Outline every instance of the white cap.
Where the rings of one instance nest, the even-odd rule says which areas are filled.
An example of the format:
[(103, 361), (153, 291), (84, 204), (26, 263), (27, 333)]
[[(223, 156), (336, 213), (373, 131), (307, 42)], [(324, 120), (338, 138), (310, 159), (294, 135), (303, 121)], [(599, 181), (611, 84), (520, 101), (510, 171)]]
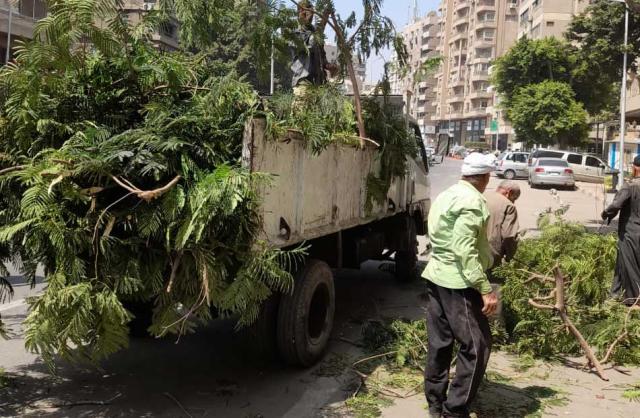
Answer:
[(489, 156), (478, 153), (472, 153), (464, 159), (464, 162), (462, 168), (462, 175), (465, 176), (481, 175), (493, 172), (496, 169), (492, 160)]

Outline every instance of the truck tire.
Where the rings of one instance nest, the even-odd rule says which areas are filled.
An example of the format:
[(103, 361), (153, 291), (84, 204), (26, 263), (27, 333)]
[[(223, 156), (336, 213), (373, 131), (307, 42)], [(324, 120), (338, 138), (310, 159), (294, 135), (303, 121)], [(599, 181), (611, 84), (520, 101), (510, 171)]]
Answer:
[(416, 280), (418, 273), (418, 266), (417, 249), (414, 251), (397, 251), (395, 255), (395, 272), (397, 280), (403, 282), (410, 282)]
[(335, 310), (335, 291), (332, 271), (326, 263), (318, 260), (311, 259), (295, 274), (295, 285), (293, 293), (282, 297), (278, 311), (277, 336), (278, 351), (283, 360), (289, 365), (309, 367), (320, 360), (326, 350), (332, 329)]
[(406, 231), (408, 242), (409, 242), (405, 249), (395, 251), (395, 271), (396, 279), (401, 282), (411, 282), (417, 278), (418, 260), (418, 249), (416, 221), (409, 217), (407, 224)]

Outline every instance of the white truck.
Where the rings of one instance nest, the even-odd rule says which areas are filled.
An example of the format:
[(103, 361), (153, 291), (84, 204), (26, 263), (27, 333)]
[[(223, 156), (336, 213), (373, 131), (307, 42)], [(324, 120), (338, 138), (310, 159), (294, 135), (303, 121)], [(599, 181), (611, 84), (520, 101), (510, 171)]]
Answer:
[(255, 119), (247, 125), (243, 146), (243, 164), (252, 171), (271, 174), (274, 181), (262, 191), (263, 239), (279, 248), (292, 248), (304, 242), (309, 248), (306, 262), (295, 274), (295, 284), (293, 293), (275, 298), (264, 305), (258, 332), (265, 339), (274, 334), (278, 353), (288, 364), (308, 366), (319, 360), (326, 349), (333, 325), (335, 305), (335, 295), (332, 268), (359, 268), (363, 261), (389, 259), (393, 254), (396, 264), (396, 275), (401, 281), (416, 278), (417, 254), (417, 235), (426, 235), (426, 221), (430, 203), (430, 188), (427, 157), (418, 127), (410, 125), (421, 151), (416, 158), (408, 158), (406, 175), (393, 181), (384, 203), (374, 203), (373, 208), (366, 209), (367, 193), (366, 186), (369, 173), (377, 174), (379, 169), (378, 152), (375, 145), (369, 144), (363, 149), (345, 145), (331, 145), (319, 155), (313, 155), (302, 139), (292, 135), (285, 139), (276, 141), (265, 139), (266, 122), (262, 119)]

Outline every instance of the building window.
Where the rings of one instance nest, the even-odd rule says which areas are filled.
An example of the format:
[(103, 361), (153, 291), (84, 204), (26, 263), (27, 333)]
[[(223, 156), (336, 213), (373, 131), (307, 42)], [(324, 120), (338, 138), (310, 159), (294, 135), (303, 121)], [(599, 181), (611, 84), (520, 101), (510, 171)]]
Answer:
[(540, 34), (540, 26), (539, 24), (537, 25), (531, 29), (531, 37), (533, 38), (537, 38)]
[(555, 22), (553, 21), (547, 21), (546, 24), (547, 27), (553, 27), (555, 24)]
[(527, 9), (522, 13), (520, 15), (520, 22), (521, 26), (523, 26), (527, 24), (529, 20), (529, 9)]

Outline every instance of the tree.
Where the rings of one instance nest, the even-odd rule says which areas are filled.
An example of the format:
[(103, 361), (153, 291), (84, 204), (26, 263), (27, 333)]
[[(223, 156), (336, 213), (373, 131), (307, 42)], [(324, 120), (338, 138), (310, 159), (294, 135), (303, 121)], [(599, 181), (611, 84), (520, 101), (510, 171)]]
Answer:
[[(21, 259), (24, 275), (33, 281), (39, 266), (43, 267), (48, 288), (31, 302), (25, 325), (26, 346), (50, 362), (55, 354), (74, 359), (98, 360), (126, 346), (130, 314), (122, 302), (151, 302), (154, 307), (151, 331), (154, 335), (183, 334), (212, 317), (212, 310), (223, 315), (240, 315), (240, 323), (248, 323), (257, 317), (261, 303), (273, 293), (292, 289), (291, 263), (300, 259), (301, 251), (287, 252), (272, 249), (257, 239), (260, 229), (257, 189), (266, 178), (239, 166), (245, 122), (257, 112), (260, 102), (254, 90), (233, 73), (216, 78), (205, 54), (164, 53), (152, 48), (151, 36), (158, 24), (154, 16), (131, 28), (119, 13), (118, 2), (110, 0), (51, 0), (49, 16), (36, 24), (35, 39), (20, 47), (14, 63), (0, 70), (0, 85), (3, 96), (0, 105), (0, 226), (0, 254), (3, 262)], [(0, 298), (5, 290), (0, 279)]]
[(538, 144), (549, 145), (558, 143), (564, 147), (568, 145), (579, 145), (586, 137), (588, 132), (587, 113), (581, 103), (577, 102), (573, 91), (568, 84), (557, 81), (546, 80), (536, 84), (532, 84), (519, 89), (510, 102), (510, 106), (506, 109), (508, 117), (512, 122), (518, 138), (530, 145)]
[[(346, 19), (337, 13), (333, 0), (318, 0), (313, 8), (306, 10), (312, 10), (314, 14), (323, 19), (328, 19), (327, 23), (335, 33), (339, 54), (338, 59), (348, 75), (352, 83), (354, 91), (354, 99), (361, 146), (364, 146), (364, 141), (367, 137), (364, 119), (362, 113), (362, 104), (357, 77), (353, 61), (355, 56), (360, 57), (363, 61), (369, 58), (372, 53), (378, 54), (383, 48), (393, 46), (400, 64), (405, 65), (407, 55), (406, 48), (402, 39), (396, 32), (394, 25), (391, 19), (381, 14), (381, 7), (384, 0), (363, 0), (363, 16), (359, 23), (354, 10)], [(290, 1), (298, 7), (300, 3), (295, 0)]]
[[(624, 4), (607, 0), (598, 0), (591, 5), (581, 14), (574, 17), (569, 26), (565, 35), (568, 40), (578, 47), (579, 60), (591, 64), (591, 76), (600, 78), (604, 77), (613, 82), (621, 80), (622, 74), (622, 65), (624, 49)], [(640, 14), (636, 8), (631, 8), (629, 19), (629, 47), (627, 51), (629, 55), (629, 65), (635, 69), (636, 61), (639, 56), (640, 38)]]
[(548, 38), (537, 40), (522, 38), (503, 56), (497, 59), (495, 65), (494, 80), (496, 89), (503, 99), (503, 107), (507, 109), (520, 88), (547, 80), (559, 81), (569, 84), (576, 94), (576, 99), (592, 114), (601, 112), (615, 106), (616, 92), (614, 81), (608, 77), (595, 76), (599, 63), (587, 59), (581, 51), (569, 43), (555, 38)]

